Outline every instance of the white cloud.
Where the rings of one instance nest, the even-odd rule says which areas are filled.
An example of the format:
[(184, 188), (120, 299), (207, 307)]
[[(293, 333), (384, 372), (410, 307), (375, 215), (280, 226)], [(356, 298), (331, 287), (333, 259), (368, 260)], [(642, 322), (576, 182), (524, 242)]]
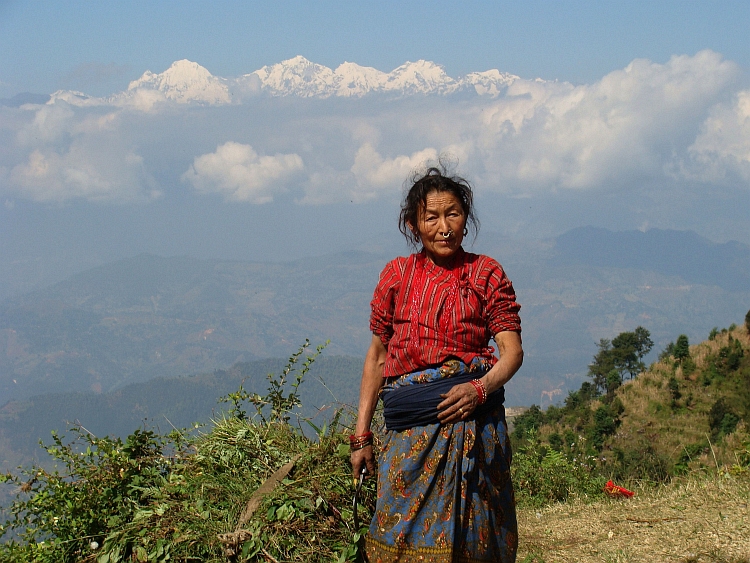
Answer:
[[(0, 196), (41, 201), (64, 201), (74, 198), (125, 201), (148, 198), (157, 189), (151, 176), (160, 178), (165, 192), (180, 177), (199, 194), (216, 193), (229, 201), (268, 202), (287, 190), (298, 205), (397, 200), (409, 172), (444, 153), (453, 154), (459, 162), (458, 172), (471, 178), (478, 192), (501, 192), (520, 198), (554, 198), (556, 193), (575, 192), (585, 195), (605, 192), (625, 203), (646, 186), (700, 193), (715, 184), (746, 187), (750, 173), (750, 90), (740, 90), (741, 69), (710, 50), (691, 56), (676, 56), (662, 64), (640, 59), (590, 85), (514, 78), (496, 97), (424, 95), (395, 99), (380, 97), (311, 99), (240, 95), (239, 85), (231, 86), (232, 103), (213, 105), (206, 102), (177, 103), (159, 89), (135, 88), (126, 94), (94, 99), (74, 93), (58, 93), (47, 106), (0, 107), (0, 168), (4, 171)], [(180, 91), (184, 80), (168, 84)], [(217, 149), (204, 155), (206, 146)]]
[(259, 156), (252, 146), (231, 141), (218, 146), (215, 152), (202, 155), (195, 158), (193, 164), (182, 176), (183, 181), (190, 182), (197, 191), (204, 194), (215, 193), (223, 195), (226, 200), (241, 201), (257, 204), (269, 203), (275, 194), (286, 191), (286, 182), (305, 167), (301, 157), (296, 154), (277, 154), (273, 156)]
[(438, 151), (432, 148), (428, 148), (415, 152), (410, 155), (401, 155), (388, 159), (383, 158), (370, 143), (364, 143), (356, 153), (351, 171), (356, 181), (356, 185), (351, 192), (354, 202), (360, 202), (376, 199), (384, 194), (400, 194), (400, 188), (402, 184), (412, 171), (423, 166), (429, 161), (437, 161)]
[(16, 155), (15, 161), (5, 167), (8, 171), (5, 193), (39, 202), (63, 202), (78, 198), (96, 201), (104, 201), (120, 203), (152, 199), (161, 195), (141, 156), (125, 142), (120, 133), (117, 113), (103, 113), (101, 107), (92, 112), (77, 113), (68, 103), (58, 101), (46, 105), (32, 107), (33, 114), (29, 114), (29, 109), (19, 110), (26, 119), (16, 132), (14, 146), (9, 152)]
[(636, 59), (624, 69), (610, 73), (597, 83), (576, 87), (551, 83), (516, 81), (508, 90), (509, 97), (492, 102), (483, 123), (485, 131), (476, 130), (477, 148), (482, 154), (488, 175), (520, 192), (562, 189), (592, 189), (632, 183), (636, 178), (662, 178), (664, 166), (691, 143), (697, 131), (699, 120), (737, 78), (740, 69), (716, 53), (705, 51), (691, 57), (674, 57), (664, 65)]
[(43, 151), (38, 149), (31, 152), (26, 161), (15, 166), (10, 173), (10, 184), (13, 192), (22, 197), (40, 202), (62, 202), (79, 198), (96, 201), (127, 202), (159, 197), (160, 193), (156, 188), (153, 180), (144, 168), (142, 157), (132, 152), (116, 154), (106, 150), (99, 150), (79, 144), (74, 144), (63, 154), (50, 150)]
[(686, 176), (708, 182), (724, 184), (734, 182), (739, 178), (744, 186), (750, 178), (750, 90), (744, 90), (737, 93), (731, 104), (717, 104), (703, 124), (700, 133), (689, 149), (690, 160), (681, 168), (681, 172)]
[(60, 102), (41, 106), (27, 106), (26, 112), (33, 111), (33, 120), (21, 128), (17, 134), (17, 142), (25, 146), (56, 142), (69, 133), (75, 122), (75, 115), (72, 107), (64, 102)]

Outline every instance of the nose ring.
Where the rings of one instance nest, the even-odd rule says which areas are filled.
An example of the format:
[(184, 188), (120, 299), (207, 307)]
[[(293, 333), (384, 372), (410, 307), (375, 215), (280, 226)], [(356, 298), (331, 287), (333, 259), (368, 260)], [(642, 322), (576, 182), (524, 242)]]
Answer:
[(455, 232), (451, 229), (446, 233), (441, 233), (442, 237), (445, 239), (447, 239), (451, 237), (454, 233)]

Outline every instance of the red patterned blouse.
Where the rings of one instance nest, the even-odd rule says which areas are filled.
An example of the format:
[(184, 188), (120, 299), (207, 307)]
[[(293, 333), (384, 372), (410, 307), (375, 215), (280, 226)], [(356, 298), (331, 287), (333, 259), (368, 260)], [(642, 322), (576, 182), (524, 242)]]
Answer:
[(484, 356), (495, 362), (494, 349), (488, 346), (489, 341), (495, 334), (505, 331), (521, 332), (519, 315), (520, 305), (516, 301), (514, 289), (499, 263), (490, 257), (465, 252), (460, 248), (449, 266), (444, 268), (433, 264), (423, 252), (391, 260), (382, 271), (371, 304), (370, 330), (381, 339), (388, 351), (383, 372), (384, 377), (396, 376), (439, 364), (449, 357), (456, 357), (468, 364), (475, 356)]

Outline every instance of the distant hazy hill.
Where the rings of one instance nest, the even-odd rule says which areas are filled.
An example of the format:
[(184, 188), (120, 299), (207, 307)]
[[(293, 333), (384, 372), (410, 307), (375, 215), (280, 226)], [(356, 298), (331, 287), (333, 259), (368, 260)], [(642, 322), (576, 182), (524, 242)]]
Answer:
[[(52, 429), (65, 434), (69, 423), (77, 422), (97, 436), (114, 435), (124, 437), (143, 426), (156, 428), (162, 432), (169, 432), (173, 426), (179, 428), (189, 427), (194, 422), (206, 423), (230, 405), (217, 403), (217, 399), (237, 390), (241, 383), (246, 391), (266, 395), (269, 373), (279, 374), (287, 361), (283, 359), (267, 359), (237, 364), (228, 369), (189, 377), (155, 378), (145, 382), (132, 384), (108, 393), (76, 392), (37, 395), (24, 401), (6, 403), (0, 410), (0, 471), (5, 471), (32, 460), (43, 462), (47, 453), (38, 446), (39, 441), (49, 442)], [(299, 389), (303, 401), (302, 413), (320, 426), (340, 403), (356, 405), (362, 362), (360, 358), (340, 356), (321, 356), (314, 363)], [(256, 412), (249, 405), (248, 414)]]
[(83, 391), (105, 392), (132, 382), (202, 372), (261, 357), (285, 357), (308, 337), (316, 344), (331, 338), (328, 353), (363, 356), (368, 336), (368, 303), (384, 259), (360, 253), (350, 253), (313, 260), (305, 260), (284, 264), (261, 264), (158, 257), (145, 255), (89, 270), (49, 288), (6, 302), (0, 311), (4, 353), (0, 359), (0, 396), (5, 400), (12, 397), (22, 398), (42, 392)]
[(654, 229), (644, 232), (638, 231), (612, 232), (602, 228), (585, 227), (572, 230), (556, 238), (555, 263), (585, 264), (591, 266), (629, 268), (660, 273), (670, 276), (677, 276), (688, 282), (719, 287), (731, 291), (750, 291), (750, 247), (734, 241), (721, 244), (714, 243), (692, 232)]
[[(139, 256), (83, 272), (46, 289), (5, 301), (0, 307), (0, 403), (46, 393), (87, 391), (100, 394), (160, 376), (168, 377), (201, 373), (260, 358), (289, 356), (306, 337), (316, 343), (331, 339), (327, 354), (363, 357), (370, 338), (368, 329), (369, 301), (380, 270), (390, 255), (364, 252), (350, 252), (285, 263), (256, 263)], [(599, 340), (642, 325), (651, 331), (657, 350), (684, 331), (694, 340), (704, 339), (712, 327), (741, 321), (750, 305), (750, 248), (737, 243), (717, 245), (690, 232), (669, 231), (621, 232), (587, 228), (574, 230), (550, 241), (534, 242), (503, 239), (483, 234), (482, 251), (498, 258), (514, 282), (522, 308), (525, 365), (508, 388), (508, 403), (516, 405), (542, 402), (541, 391), (558, 392), (557, 399), (579, 384)]]

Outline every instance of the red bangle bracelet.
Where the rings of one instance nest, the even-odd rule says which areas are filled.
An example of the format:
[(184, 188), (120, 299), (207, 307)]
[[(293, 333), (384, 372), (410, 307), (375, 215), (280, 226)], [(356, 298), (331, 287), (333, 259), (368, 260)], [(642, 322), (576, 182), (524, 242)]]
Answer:
[(474, 387), (477, 392), (478, 396), (478, 404), (481, 405), (485, 403), (487, 399), (487, 393), (486, 388), (483, 382), (479, 379), (475, 379), (470, 381), (470, 382)]
[(359, 435), (350, 435), (349, 438), (350, 444), (355, 444), (359, 442), (362, 442), (373, 439), (373, 433), (370, 431), (368, 431), (363, 434)]

